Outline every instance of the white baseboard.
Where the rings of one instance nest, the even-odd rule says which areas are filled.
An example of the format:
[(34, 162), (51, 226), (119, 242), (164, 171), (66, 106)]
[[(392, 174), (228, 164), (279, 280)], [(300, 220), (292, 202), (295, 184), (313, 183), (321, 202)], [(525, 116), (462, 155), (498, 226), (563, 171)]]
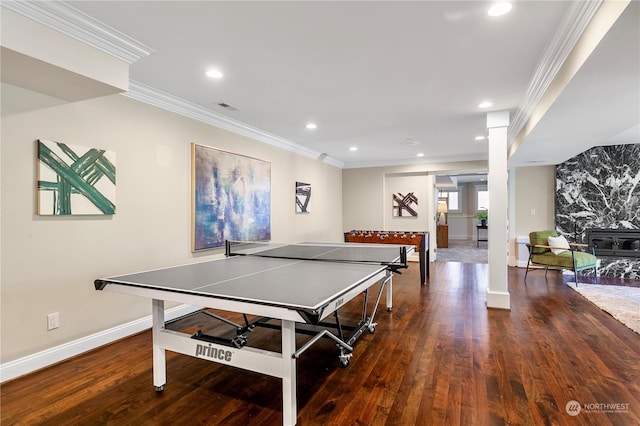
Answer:
[(491, 308), (504, 309), (510, 310), (510, 294), (507, 292), (498, 292), (492, 291), (488, 289), (486, 295), (486, 304), (487, 308)]
[[(143, 318), (126, 323), (76, 340), (30, 355), (0, 365), (0, 383), (4, 382), (35, 371), (115, 341), (151, 328), (152, 324), (152, 319), (150, 315)], [(181, 305), (165, 310), (165, 322), (194, 312), (202, 308), (190, 305)]]

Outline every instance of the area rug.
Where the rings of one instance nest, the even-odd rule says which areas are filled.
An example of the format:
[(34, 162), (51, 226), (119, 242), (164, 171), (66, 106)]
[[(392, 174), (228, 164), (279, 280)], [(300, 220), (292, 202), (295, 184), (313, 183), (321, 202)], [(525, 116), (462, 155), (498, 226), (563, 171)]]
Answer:
[(476, 241), (466, 240), (449, 240), (448, 244), (449, 248), (437, 248), (436, 255), (436, 260), (439, 261), (458, 262), (467, 263), (488, 263), (488, 256), (487, 243), (481, 243), (478, 249)]
[(617, 320), (640, 335), (640, 287), (587, 284), (580, 284), (576, 287), (575, 283), (569, 283), (568, 285), (598, 307), (611, 315)]

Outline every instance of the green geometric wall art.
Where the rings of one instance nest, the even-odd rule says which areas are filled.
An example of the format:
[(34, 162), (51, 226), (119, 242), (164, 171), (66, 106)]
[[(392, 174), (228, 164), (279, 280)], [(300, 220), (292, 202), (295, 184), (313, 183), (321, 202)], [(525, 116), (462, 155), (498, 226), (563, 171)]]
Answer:
[(115, 188), (116, 178), (116, 171), (115, 152), (84, 147), (44, 140), (37, 140), (38, 171), (37, 188), (37, 214), (42, 215), (113, 215), (115, 211), (116, 192)]

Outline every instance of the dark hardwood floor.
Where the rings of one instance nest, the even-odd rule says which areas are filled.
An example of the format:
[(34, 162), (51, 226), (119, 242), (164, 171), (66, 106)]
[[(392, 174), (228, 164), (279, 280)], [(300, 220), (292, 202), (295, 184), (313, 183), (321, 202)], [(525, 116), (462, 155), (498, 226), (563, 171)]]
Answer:
[[(365, 334), (357, 343), (349, 367), (340, 368), (335, 344), (326, 338), (303, 354), (298, 363), (298, 425), (640, 425), (640, 337), (565, 285), (559, 272), (529, 274), (527, 287), (523, 283), (524, 270), (509, 268), (511, 311), (485, 308), (487, 265), (437, 262), (431, 269), (431, 280), (424, 288), (419, 285), (417, 263), (394, 279), (394, 309), (390, 314), (383, 309), (377, 315), (378, 326), (374, 334)], [(46, 369), (1, 385), (1, 425), (48, 425), (277, 425), (281, 423), (281, 385), (278, 379), (168, 352), (168, 382), (164, 392), (156, 393), (152, 385), (150, 332), (144, 332)], [(251, 343), (262, 347), (280, 349), (278, 332), (261, 328), (251, 336)], [(173, 323), (172, 328), (194, 330), (211, 326), (203, 315)], [(593, 408), (570, 417), (565, 408), (572, 399)], [(342, 312), (343, 319), (358, 318), (360, 305), (351, 302)], [(618, 404), (619, 413), (607, 413), (595, 404)], [(299, 344), (308, 338), (301, 335)]]

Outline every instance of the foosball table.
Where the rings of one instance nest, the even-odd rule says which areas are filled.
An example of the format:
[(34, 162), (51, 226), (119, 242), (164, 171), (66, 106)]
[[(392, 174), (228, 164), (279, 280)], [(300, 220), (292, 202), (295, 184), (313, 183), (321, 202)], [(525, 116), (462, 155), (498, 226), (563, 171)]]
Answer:
[(426, 281), (429, 277), (429, 265), (430, 261), (429, 252), (429, 232), (380, 231), (362, 230), (353, 230), (344, 233), (344, 241), (352, 243), (383, 244), (393, 244), (414, 245), (419, 256), (420, 270), (420, 279), (421, 285), (425, 285)]

